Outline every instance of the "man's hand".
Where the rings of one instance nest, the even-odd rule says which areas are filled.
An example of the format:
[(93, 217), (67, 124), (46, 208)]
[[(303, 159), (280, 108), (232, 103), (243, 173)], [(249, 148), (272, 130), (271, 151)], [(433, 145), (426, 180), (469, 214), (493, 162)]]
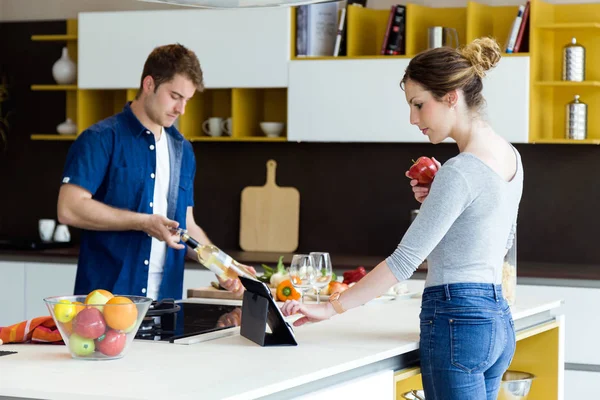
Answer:
[[(231, 279), (221, 279), (218, 275), (217, 278), (220, 285), (227, 290), (237, 295), (241, 296), (245, 289), (241, 282), (239, 278)], [(256, 276), (256, 270), (250, 266), (242, 265), (252, 273)]]
[(157, 214), (148, 214), (146, 218), (143, 221), (141, 230), (145, 232), (149, 235), (161, 241), (164, 241), (170, 247), (179, 250), (184, 249), (185, 245), (180, 242), (180, 236), (174, 231), (179, 225), (179, 223)]

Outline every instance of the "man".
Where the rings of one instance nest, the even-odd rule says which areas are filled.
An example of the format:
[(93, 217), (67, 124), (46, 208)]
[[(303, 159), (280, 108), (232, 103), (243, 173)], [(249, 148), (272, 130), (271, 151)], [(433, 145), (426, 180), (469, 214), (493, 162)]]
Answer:
[[(86, 294), (95, 289), (105, 289), (115, 293), (146, 296), (158, 300), (164, 298), (181, 299), (183, 290), (183, 276), (186, 247), (172, 228), (180, 227), (188, 230), (189, 234), (203, 244), (211, 243), (206, 234), (195, 221), (193, 213), (193, 194), (196, 163), (192, 145), (172, 126), (176, 119), (184, 113), (186, 104), (196, 91), (203, 91), (203, 74), (197, 56), (183, 45), (175, 44), (155, 48), (148, 57), (144, 66), (140, 87), (135, 100), (125, 106), (122, 112), (97, 123), (83, 132), (69, 149), (58, 199), (58, 218), (61, 223), (82, 228), (81, 242), (75, 286), (75, 294)], [(244, 289), (238, 279), (219, 281), (229, 291), (240, 292)], [(197, 261), (197, 256), (190, 248), (186, 253)]]

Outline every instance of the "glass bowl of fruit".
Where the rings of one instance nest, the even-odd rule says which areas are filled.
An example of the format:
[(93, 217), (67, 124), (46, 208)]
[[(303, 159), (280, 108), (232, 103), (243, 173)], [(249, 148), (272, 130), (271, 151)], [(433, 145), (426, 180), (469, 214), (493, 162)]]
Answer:
[(126, 354), (148, 309), (152, 302), (152, 298), (124, 295), (115, 295), (105, 290), (99, 289), (93, 291), (87, 295), (45, 297), (44, 301), (72, 357), (78, 359), (97, 360), (121, 358)]

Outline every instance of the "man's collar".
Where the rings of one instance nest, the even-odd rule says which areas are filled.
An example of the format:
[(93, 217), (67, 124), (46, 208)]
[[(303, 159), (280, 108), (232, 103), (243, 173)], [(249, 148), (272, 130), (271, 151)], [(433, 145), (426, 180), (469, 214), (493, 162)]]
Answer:
[[(131, 101), (126, 103), (123, 109), (123, 113), (126, 119), (128, 125), (132, 133), (137, 137), (138, 137), (144, 133), (148, 130), (139, 120), (131, 108)], [(180, 132), (173, 126), (169, 127), (164, 127), (164, 131), (172, 138), (176, 140), (180, 141), (184, 139)]]

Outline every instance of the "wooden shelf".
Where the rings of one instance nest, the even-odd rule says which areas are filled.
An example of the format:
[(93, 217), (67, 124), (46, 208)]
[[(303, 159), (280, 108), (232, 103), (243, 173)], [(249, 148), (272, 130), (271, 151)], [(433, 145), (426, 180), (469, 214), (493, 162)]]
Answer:
[(315, 60), (356, 60), (379, 59), (410, 59), (412, 56), (402, 55), (393, 56), (387, 55), (389, 56), (381, 55), (363, 55), (361, 56), (342, 56), (336, 57), (332, 56), (318, 57), (299, 57), (293, 56), (295, 57), (290, 58), (295, 61), (300, 60), (306, 60), (310, 61)]
[(600, 139), (586, 139), (582, 140), (566, 139), (532, 139), (529, 143), (538, 144), (587, 144), (600, 145)]
[(284, 137), (276, 137), (274, 138), (257, 136), (243, 137), (234, 138), (227, 136), (212, 137), (210, 136), (196, 136), (186, 138), (192, 142), (286, 142), (288, 138)]
[(568, 81), (539, 81), (534, 83), (534, 85), (539, 86), (562, 87), (600, 87), (600, 81), (584, 81), (580, 82)]
[(77, 41), (78, 38), (76, 34), (57, 34), (55, 35), (32, 35), (31, 38), (32, 41)]
[(32, 91), (74, 91), (78, 89), (77, 85), (32, 85), (31, 88)]
[(77, 135), (69, 135), (49, 134), (32, 134), (31, 136), (31, 140), (53, 141), (74, 141), (77, 137)]
[(536, 26), (538, 29), (547, 30), (565, 30), (588, 29), (600, 29), (600, 23), (589, 22), (587, 23), (560, 23), (544, 24)]

